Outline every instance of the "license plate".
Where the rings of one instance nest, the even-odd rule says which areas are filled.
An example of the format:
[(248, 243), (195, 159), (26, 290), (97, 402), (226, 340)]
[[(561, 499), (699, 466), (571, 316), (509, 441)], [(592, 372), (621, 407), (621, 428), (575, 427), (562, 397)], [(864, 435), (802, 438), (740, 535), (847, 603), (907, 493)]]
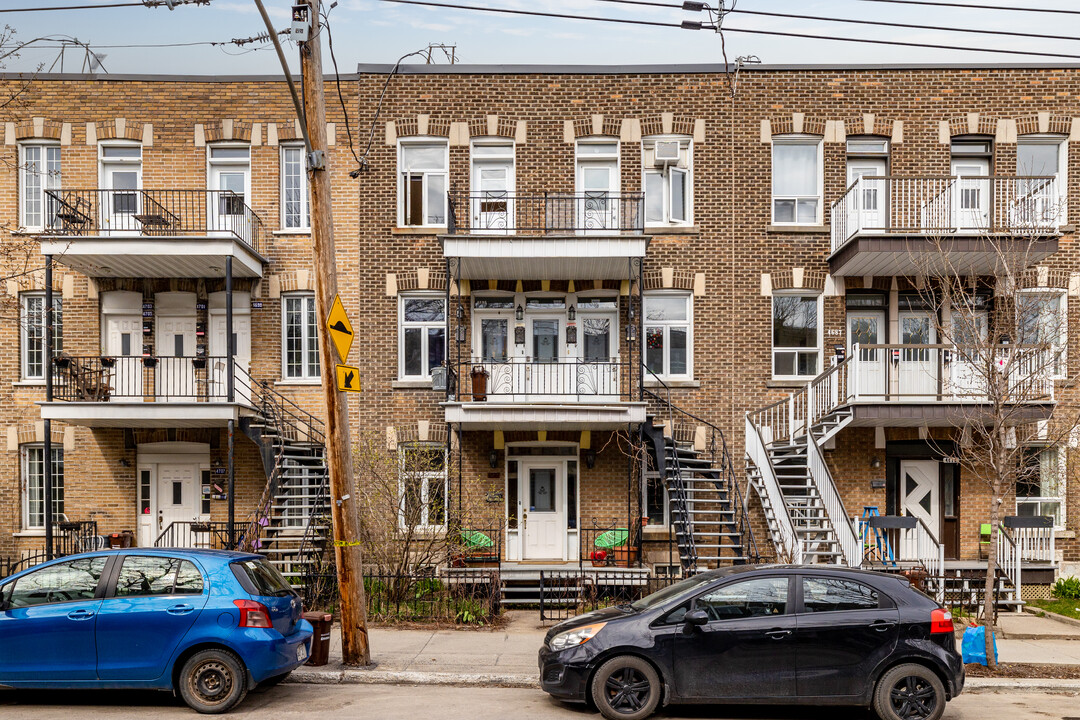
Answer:
[(302, 662), (306, 660), (308, 656), (308, 652), (306, 647), (303, 643), (296, 648), (296, 657), (298, 662)]

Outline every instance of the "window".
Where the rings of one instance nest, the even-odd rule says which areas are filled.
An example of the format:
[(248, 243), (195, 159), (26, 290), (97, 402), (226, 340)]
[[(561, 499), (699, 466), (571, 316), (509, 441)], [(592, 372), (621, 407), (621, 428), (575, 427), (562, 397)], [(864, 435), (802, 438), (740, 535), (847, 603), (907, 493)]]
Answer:
[(445, 334), (446, 328), (445, 299), (441, 297), (404, 297), (400, 297), (399, 355), (399, 372), (402, 379), (430, 379), (432, 370), (445, 364)]
[(694, 608), (706, 611), (710, 621), (714, 621), (785, 614), (788, 591), (788, 579), (784, 577), (760, 578), (729, 584), (711, 591), (697, 598), (694, 603)]
[(822, 194), (821, 189), (823, 184), (822, 149), (821, 139), (816, 137), (787, 137), (773, 139), (772, 168), (773, 224), (820, 224), (822, 220)]
[(209, 187), (213, 194), (212, 206), (218, 217), (214, 219), (216, 229), (229, 229), (228, 216), (244, 216), (248, 197), (250, 193), (250, 147), (245, 145), (212, 145), (208, 147)]
[(510, 352), (508, 335), (510, 323), (514, 313), (514, 297), (507, 295), (478, 295), (473, 297), (474, 329), (473, 341), (476, 355), (482, 362), (497, 363), (507, 362)]
[(784, 379), (802, 379), (814, 377), (819, 371), (821, 351), (821, 331), (819, 319), (819, 295), (776, 294), (772, 299), (772, 313), (773, 377)]
[(1063, 377), (1066, 371), (1068, 331), (1065, 293), (1060, 290), (1034, 290), (1017, 293), (1016, 315), (1018, 342), (1023, 345), (1034, 345), (1045, 344), (1049, 346), (1052, 354), (1047, 363), (1039, 363), (1032, 370), (1039, 373), (1050, 371), (1054, 377)]
[(1057, 447), (1035, 447), (1025, 449), (1022, 466), (1016, 487), (1016, 514), (1022, 516), (1049, 516), (1054, 518), (1054, 528), (1060, 530), (1065, 529), (1064, 504), (1066, 479), (1065, 454)]
[(136, 144), (111, 142), (99, 146), (101, 186), (106, 192), (107, 198), (99, 198), (103, 219), (113, 230), (140, 230), (142, 225), (131, 216), (139, 212), (140, 200), (138, 191), (141, 187), (142, 173), (142, 146)]
[(646, 355), (645, 359), (648, 370), (658, 376), (668, 378), (688, 378), (692, 375), (691, 300), (689, 294), (653, 294), (644, 296), (644, 327)]
[(446, 523), (447, 474), (445, 446), (431, 443), (402, 444), (399, 448), (401, 502), (400, 507), (400, 521), (402, 527), (440, 527)]
[(666, 527), (670, 524), (669, 501), (664, 479), (654, 472), (646, 473), (643, 485), (643, 514), (647, 519), (648, 526)]
[[(21, 375), (24, 380), (44, 380), (45, 376), (45, 293), (24, 293), (21, 299)], [(52, 320), (53, 324), (53, 349), (54, 355), (61, 351), (63, 343), (62, 300), (58, 295), (54, 295)]]
[(68, 561), (37, 570), (18, 579), (11, 590), (9, 607), (13, 609), (54, 603), (90, 600), (94, 598), (100, 579), (108, 558), (103, 556), (98, 556)]
[(472, 164), (472, 198), (470, 204), (470, 228), (476, 231), (505, 231), (514, 230), (514, 215), (512, 205), (514, 189), (514, 143), (501, 139), (485, 138), (474, 141), (471, 148)]
[(399, 224), (403, 226), (446, 226), (448, 143), (444, 140), (426, 140), (422, 141), (402, 141), (399, 146)]
[(202, 594), (203, 582), (201, 574), (191, 562), (174, 558), (143, 556), (129, 556), (124, 558), (117, 579), (115, 593), (117, 597), (190, 594)]
[(230, 566), (234, 575), (244, 588), (253, 595), (275, 597), (282, 597), (297, 594), (289, 583), (274, 566), (264, 559), (255, 559), (232, 562)]
[[(575, 227), (583, 231), (612, 229), (620, 227), (619, 203), (615, 195), (619, 190), (619, 143), (615, 138), (600, 138), (580, 139), (576, 145), (576, 178)], [(628, 224), (632, 219), (626, 218)]]
[[(1032, 209), (1035, 215), (1029, 219), (1039, 225), (1047, 222), (1059, 224), (1064, 222), (1066, 214), (1064, 198), (1067, 186), (1066, 174), (1067, 162), (1066, 145), (1062, 136), (1026, 135), (1017, 140), (1017, 204), (1021, 210)], [(1022, 222), (1028, 218), (1023, 214), (1018, 220)]]
[(53, 225), (52, 218), (56, 209), (50, 202), (46, 192), (59, 189), (61, 184), (60, 168), (61, 154), (60, 145), (36, 143), (20, 145), (20, 225), (25, 228), (38, 229)]
[(691, 152), (692, 145), (689, 138), (673, 137), (656, 137), (643, 139), (643, 152), (645, 207), (645, 222), (651, 225), (671, 224), (684, 225), (692, 222)]
[(284, 230), (305, 230), (310, 228), (309, 200), (308, 181), (303, 146), (283, 146), (281, 150), (281, 225)]
[[(44, 448), (39, 445), (22, 447), (22, 471), (24, 491), (24, 529), (29, 530), (43, 529), (45, 524), (44, 485)], [(52, 510), (54, 521), (58, 522), (64, 511), (64, 458), (63, 449), (53, 446), (52, 453), (53, 468), (52, 477)]]
[(834, 578), (808, 577), (802, 579), (803, 597), (803, 608), (806, 613), (874, 609), (879, 608), (879, 593), (867, 585), (853, 581)]
[(283, 296), (283, 316), (284, 378), (296, 380), (318, 380), (320, 376), (317, 325), (314, 294), (297, 293)]

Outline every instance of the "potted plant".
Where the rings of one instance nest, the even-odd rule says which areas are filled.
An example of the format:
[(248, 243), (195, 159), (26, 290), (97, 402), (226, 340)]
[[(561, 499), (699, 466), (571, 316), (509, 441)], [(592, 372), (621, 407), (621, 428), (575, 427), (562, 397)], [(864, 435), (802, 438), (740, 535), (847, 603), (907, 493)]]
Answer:
[(615, 565), (619, 567), (629, 567), (637, 562), (637, 546), (624, 545), (613, 548), (613, 553)]
[(59, 369), (66, 369), (70, 366), (71, 362), (71, 358), (65, 355), (61, 355), (53, 358), (54, 366)]
[(109, 356), (101, 356), (100, 359), (101, 366), (104, 368), (110, 368), (114, 367), (116, 361), (115, 357)]
[(194, 357), (192, 361), (193, 368), (198, 369), (203, 369), (206, 367), (207, 361), (206, 357)]
[(156, 357), (150, 355), (143, 356), (143, 365), (148, 368), (152, 368), (156, 367), (158, 360)]
[(606, 550), (596, 550), (591, 552), (589, 557), (594, 567), (602, 567), (606, 565), (608, 556)]
[(470, 375), (472, 386), (472, 391), (473, 401), (486, 401), (486, 390), (488, 375), (488, 371), (481, 365), (477, 365), (472, 368)]

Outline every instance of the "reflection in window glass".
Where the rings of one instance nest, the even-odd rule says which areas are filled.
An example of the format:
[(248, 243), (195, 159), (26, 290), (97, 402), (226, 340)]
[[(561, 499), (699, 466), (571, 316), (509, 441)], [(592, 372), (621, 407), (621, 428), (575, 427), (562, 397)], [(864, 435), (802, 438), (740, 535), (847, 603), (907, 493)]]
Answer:
[(857, 582), (835, 578), (803, 578), (803, 603), (805, 612), (822, 612), (867, 609), (875, 609), (879, 607), (879, 597), (877, 591), (866, 585)]
[(780, 615), (785, 613), (788, 591), (788, 580), (782, 576), (772, 578), (760, 578), (729, 584), (696, 599), (694, 608), (705, 610), (711, 621), (715, 621), (759, 616)]
[(54, 603), (93, 599), (103, 570), (106, 563), (107, 557), (92, 557), (69, 561), (38, 570), (20, 578), (12, 591), (9, 608), (19, 608)]
[(117, 580), (116, 593), (117, 597), (163, 595), (170, 594), (175, 581), (175, 577), (178, 561), (172, 558), (158, 557), (130, 556), (124, 559)]

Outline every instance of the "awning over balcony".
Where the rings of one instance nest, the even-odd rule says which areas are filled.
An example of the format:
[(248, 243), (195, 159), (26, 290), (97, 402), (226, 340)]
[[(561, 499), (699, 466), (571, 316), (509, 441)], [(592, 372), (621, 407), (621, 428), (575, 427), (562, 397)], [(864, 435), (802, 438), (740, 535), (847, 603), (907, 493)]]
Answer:
[(623, 235), (607, 236), (585, 235), (557, 236), (454, 235), (442, 237), (444, 257), (459, 259), (462, 279), (544, 280), (629, 279), (632, 271), (631, 258), (644, 258), (650, 238), (644, 235)]
[(645, 421), (646, 407), (644, 402), (591, 403), (557, 403), (525, 402), (505, 403), (490, 401), (486, 402), (444, 402), (446, 424), (459, 425), (468, 430), (610, 430)]

